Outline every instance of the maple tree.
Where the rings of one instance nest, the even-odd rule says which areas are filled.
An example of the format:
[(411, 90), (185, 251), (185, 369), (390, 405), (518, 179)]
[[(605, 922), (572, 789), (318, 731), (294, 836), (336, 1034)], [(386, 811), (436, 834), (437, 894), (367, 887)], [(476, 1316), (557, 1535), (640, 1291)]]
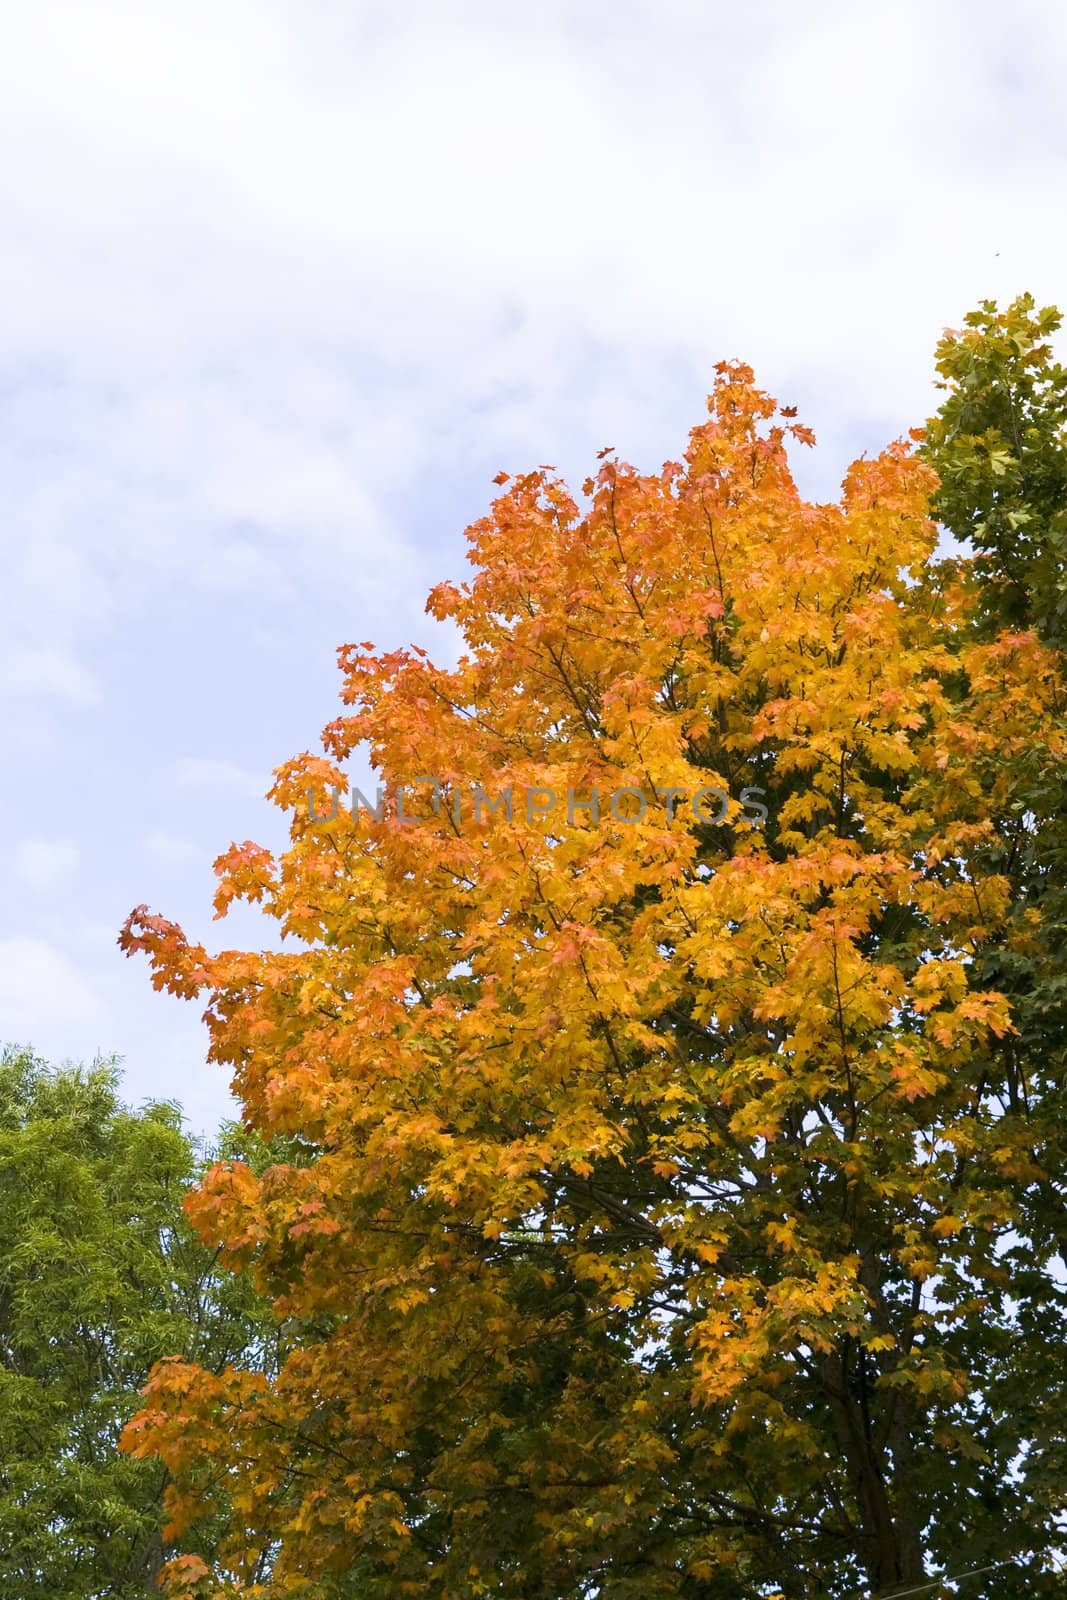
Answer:
[[(199, 1235), (270, 1296), (284, 1336), (277, 1374), (168, 1361), (156, 1368), (124, 1446), (165, 1463), (173, 1540), (224, 1501), (229, 1530), (214, 1568), (187, 1551), (165, 1573), (170, 1595), (718, 1599), (910, 1590), (932, 1571), (995, 1563), (998, 1596), (1054, 1594), (1048, 1551), (1063, 1493), (1047, 1395), (1062, 1307), (1042, 1193), (1054, 1184), (1034, 1135), (1043, 1090), (1001, 974), (1051, 956), (1041, 915), (1000, 847), (1032, 752), (1063, 759), (1062, 658), (1022, 613), (993, 626), (978, 557), (937, 558), (936, 474), (911, 437), (850, 468), (839, 504), (805, 503), (786, 454), (812, 435), (728, 362), (682, 460), (645, 475), (606, 452), (578, 501), (550, 469), (505, 477), (489, 514), (469, 530), (472, 582), (434, 588), (427, 608), (461, 627), (467, 650), (451, 671), (413, 650), (341, 649), (345, 713), (325, 729), (323, 747), (279, 768), (271, 798), (292, 813), (290, 846), (277, 857), (249, 842), (219, 857), (218, 913), (237, 897), (261, 905), (293, 943), (281, 952), (209, 951), (141, 906), (120, 942), (149, 956), (155, 985), (206, 1001), (213, 1059), (230, 1064), (250, 1128), (299, 1141), (299, 1155), (266, 1166), (220, 1162), (186, 1202)], [(387, 790), (381, 813), (326, 802), (364, 744)], [(473, 786), (490, 796), (555, 793), (558, 806), (470, 809)], [(708, 787), (729, 795), (721, 821), (691, 803)], [(744, 809), (744, 791), (762, 796), (765, 824)]]

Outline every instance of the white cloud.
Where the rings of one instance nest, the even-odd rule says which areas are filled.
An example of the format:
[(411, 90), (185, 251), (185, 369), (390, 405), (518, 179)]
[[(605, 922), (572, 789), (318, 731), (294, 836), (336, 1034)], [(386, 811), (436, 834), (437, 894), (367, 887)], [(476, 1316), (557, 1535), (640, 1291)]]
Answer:
[(23, 840), (17, 847), (14, 856), (14, 868), (18, 877), (32, 888), (39, 891), (47, 890), (69, 878), (77, 866), (80, 858), (80, 848), (71, 839), (52, 839), (36, 837)]
[(184, 788), (208, 790), (227, 790), (262, 798), (270, 784), (260, 775), (247, 771), (235, 763), (225, 759), (194, 757), (182, 757), (173, 763), (167, 775), (170, 781)]
[(55, 697), (76, 706), (91, 706), (99, 700), (99, 693), (91, 675), (84, 665), (61, 652), (45, 650), (16, 649), (0, 667), (0, 692)]
[(93, 1047), (78, 1052), (75, 1030), (99, 1030), (107, 1019), (107, 1007), (90, 983), (62, 952), (39, 938), (18, 936), (0, 941), (0, 1039), (31, 1044), (45, 1052), (94, 1054)]
[(152, 830), (145, 836), (144, 845), (149, 854), (159, 860), (172, 863), (200, 863), (202, 856), (201, 850), (190, 840), (161, 830)]

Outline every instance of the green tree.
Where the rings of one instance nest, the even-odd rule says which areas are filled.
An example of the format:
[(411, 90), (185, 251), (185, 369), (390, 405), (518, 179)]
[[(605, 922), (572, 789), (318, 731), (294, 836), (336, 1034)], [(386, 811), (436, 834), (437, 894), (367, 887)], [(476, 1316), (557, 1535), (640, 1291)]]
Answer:
[(941, 387), (947, 391), (945, 401), (927, 427), (923, 452), (942, 480), (932, 506), (942, 525), (974, 548), (973, 578), (981, 587), (980, 603), (989, 630), (1035, 627), (1043, 642), (1062, 650), (1067, 642), (1067, 369), (1055, 360), (1050, 340), (1063, 323), (1056, 307), (1037, 308), (1032, 295), (1021, 295), (1003, 311), (988, 300), (966, 316), (963, 330), (946, 331), (934, 354)]
[[(1056, 362), (1049, 339), (1063, 321), (1055, 307), (1036, 310), (1033, 297), (1025, 294), (1002, 311), (989, 301), (967, 317), (964, 330), (946, 333), (937, 349), (937, 369), (947, 398), (927, 429), (922, 452), (941, 478), (932, 508), (944, 526), (973, 549), (973, 558), (949, 564), (952, 574), (977, 592), (972, 632), (1003, 640), (1031, 628), (1049, 652), (1052, 725), (1062, 730), (1067, 707), (1055, 687), (1062, 682), (1067, 636), (1067, 370)], [(1012, 970), (997, 952), (997, 978), (1012, 991), (1024, 1041), (1043, 1067), (1062, 1059), (1067, 1018), (1067, 777), (1062, 760), (1044, 726), (1015, 750), (1010, 770), (996, 752), (982, 771), (983, 792), (994, 799), (995, 834), (984, 859), (1012, 878), (1018, 918), (1036, 911), (1041, 927), (1039, 943)], [(964, 699), (974, 688), (963, 680)], [(1058, 1236), (1067, 1243), (1067, 1225)]]
[[(0, 1522), (0, 1600), (87, 1600), (102, 1595), (127, 1600), (155, 1593), (154, 1578), (163, 1561), (161, 1498), (166, 1475), (158, 1463), (134, 1461), (116, 1451), (117, 1439), (153, 1363), (172, 1352), (220, 1371), (227, 1363), (270, 1364), (272, 1325), (245, 1277), (216, 1270), (215, 1254), (196, 1241), (181, 1210), (182, 1197), (203, 1163), (174, 1103), (154, 1103), (134, 1111), (120, 1104), (115, 1062), (51, 1068), (25, 1050), (6, 1050), (0, 1060)], [(208, 1523), (199, 1534), (204, 1552), (210, 1553), (213, 1531)], [(224, 1148), (235, 1147), (236, 1131), (224, 1134)]]
[[(1033, 1152), (1033, 1170), (1019, 1192), (1018, 1233), (1003, 1261), (1018, 1299), (1016, 1338), (987, 1369), (987, 1409), (1023, 1422), (1028, 1435), (1023, 1515), (1036, 1521), (1063, 1504), (1067, 1457), (1062, 1420), (1067, 1398), (1058, 1346), (1063, 1336), (1063, 1277), (1067, 1262), (1067, 775), (1063, 760), (1067, 634), (1067, 370), (1056, 359), (1051, 341), (1063, 322), (1059, 311), (1023, 294), (1004, 309), (986, 300), (941, 340), (935, 356), (944, 402), (926, 429), (922, 452), (941, 478), (932, 507), (940, 522), (963, 544), (963, 556), (945, 569), (976, 597), (970, 634), (987, 640), (988, 677), (962, 673), (958, 684), (962, 714), (990, 732), (969, 754), (970, 780), (980, 793), (989, 827), (972, 853), (971, 872), (1000, 874), (1010, 885), (1010, 907), (1002, 932), (991, 938), (969, 974), (975, 988), (994, 988), (1010, 998), (1016, 1031), (1001, 1038), (988, 1065), (987, 1084), (1004, 1132), (1020, 1136)], [(1047, 717), (1027, 725), (1005, 702), (1004, 681), (1035, 636), (1044, 649)]]

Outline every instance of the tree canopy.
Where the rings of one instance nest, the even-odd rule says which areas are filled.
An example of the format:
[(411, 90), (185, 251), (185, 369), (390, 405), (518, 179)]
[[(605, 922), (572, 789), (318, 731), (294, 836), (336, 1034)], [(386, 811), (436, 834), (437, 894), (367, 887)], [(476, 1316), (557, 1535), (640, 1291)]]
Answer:
[[(238, 897), (260, 904), (288, 939), (284, 952), (210, 951), (141, 906), (120, 941), (149, 957), (156, 986), (206, 1000), (213, 1059), (230, 1065), (250, 1129), (300, 1140), (298, 1159), (216, 1164), (187, 1202), (196, 1231), (229, 1267), (250, 1269), (286, 1331), (275, 1372), (173, 1359), (156, 1368), (124, 1447), (168, 1471), (172, 1596), (725, 1600), (910, 1592), (936, 1573), (995, 1568), (966, 1592), (1016, 1599), (1057, 1593), (1052, 1552), (1063, 1503), (1063, 1405), (1062, 966), (1054, 883), (1063, 856), (1062, 500), (1064, 385), (1043, 338), (1056, 318), (1021, 301), (1004, 314), (988, 306), (937, 353), (948, 396), (932, 427), (851, 466), (837, 504), (808, 504), (794, 485), (788, 451), (814, 442), (741, 363), (725, 363), (681, 459), (644, 474), (606, 452), (576, 498), (548, 467), (509, 478), (469, 535), (473, 580), (432, 590), (428, 609), (461, 627), (466, 653), (447, 671), (418, 650), (341, 649), (345, 710), (311, 752), (279, 768), (271, 796), (291, 813), (291, 844), (277, 857), (248, 841), (219, 858), (218, 912)], [(328, 803), (357, 747), (367, 746), (386, 793), (379, 809)], [(216, 1560), (196, 1551), (201, 1518), (223, 1520)], [(973, 544), (943, 560), (937, 519)]]

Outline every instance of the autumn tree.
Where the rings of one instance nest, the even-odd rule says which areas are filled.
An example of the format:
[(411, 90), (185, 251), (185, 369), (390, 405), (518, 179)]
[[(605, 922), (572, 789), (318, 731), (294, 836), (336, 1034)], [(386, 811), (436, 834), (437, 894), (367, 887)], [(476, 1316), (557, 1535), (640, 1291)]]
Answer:
[[(120, 942), (150, 958), (155, 986), (206, 1000), (213, 1058), (230, 1066), (251, 1128), (304, 1141), (300, 1161), (218, 1164), (188, 1201), (194, 1226), (233, 1268), (249, 1266), (288, 1331), (277, 1374), (163, 1363), (125, 1446), (168, 1469), (172, 1596), (513, 1596), (528, 1600), (727, 1600), (908, 1591), (934, 1573), (994, 1566), (969, 1594), (1052, 1596), (1050, 1549), (1063, 1486), (1047, 1411), (1062, 1293), (1030, 1224), (1047, 1173), (1029, 1122), (1045, 1089), (998, 975), (1041, 945), (1042, 910), (1025, 904), (997, 841), (1019, 751), (1063, 752), (1061, 661), (1028, 612), (994, 627), (977, 555), (942, 563), (930, 503), (939, 479), (911, 438), (851, 467), (838, 504), (806, 504), (792, 480), (787, 453), (812, 435), (728, 363), (681, 460), (644, 475), (606, 452), (577, 500), (549, 468), (501, 479), (490, 513), (469, 530), (473, 580), (432, 590), (429, 611), (460, 625), (467, 649), (451, 671), (416, 650), (341, 649), (345, 713), (325, 729), (323, 749), (279, 768), (271, 797), (291, 814), (291, 844), (278, 858), (248, 842), (219, 858), (218, 913), (239, 897), (261, 905), (292, 944), (285, 952), (209, 951), (142, 906)], [(347, 804), (346, 759), (363, 746), (382, 781), (381, 804)], [(229, 1531), (213, 1567), (187, 1541), (225, 1494)]]
[[(149, 1104), (136, 1112), (121, 1105), (116, 1064), (51, 1068), (26, 1050), (8, 1049), (0, 1059), (0, 1513), (0, 1600), (140, 1600), (157, 1592), (153, 1580), (163, 1562), (161, 1500), (167, 1472), (158, 1461), (137, 1461), (117, 1451), (119, 1432), (138, 1406), (138, 1392), (155, 1362), (174, 1351), (212, 1371), (233, 1362), (265, 1364), (277, 1334), (245, 1278), (217, 1270), (215, 1255), (193, 1236), (180, 1205), (188, 1184), (204, 1166), (172, 1103)], [(216, 1528), (205, 1518), (192, 1548), (212, 1554)]]

